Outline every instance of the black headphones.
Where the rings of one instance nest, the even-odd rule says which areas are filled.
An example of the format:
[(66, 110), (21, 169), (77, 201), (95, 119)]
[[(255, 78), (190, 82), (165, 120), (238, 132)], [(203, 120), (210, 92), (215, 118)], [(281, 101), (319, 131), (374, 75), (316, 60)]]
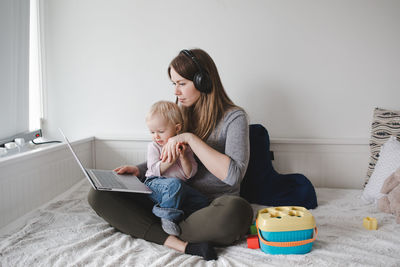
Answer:
[(188, 57), (194, 62), (197, 67), (198, 71), (194, 74), (193, 81), (195, 88), (201, 92), (206, 93), (206, 94), (210, 93), (212, 88), (212, 84), (211, 80), (207, 71), (202, 68), (199, 62), (193, 53), (189, 50), (184, 50), (180, 51), (182, 53)]

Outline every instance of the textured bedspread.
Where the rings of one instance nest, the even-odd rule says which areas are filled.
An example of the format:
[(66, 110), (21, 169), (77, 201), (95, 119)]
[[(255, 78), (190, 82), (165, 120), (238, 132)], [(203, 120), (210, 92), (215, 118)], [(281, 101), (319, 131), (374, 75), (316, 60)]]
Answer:
[[(130, 237), (117, 231), (95, 214), (86, 201), (86, 197), (89, 187), (87, 181), (82, 181), (58, 199), (33, 212), (13, 231), (0, 236), (0, 266), (132, 266), (294, 266), (304, 265), (321, 266), (400, 266), (400, 225), (396, 224), (393, 215), (381, 213), (372, 205), (365, 206), (359, 198), (361, 190), (352, 190), (317, 188), (319, 207), (311, 211), (315, 217), (319, 233), (310, 253), (303, 255), (268, 255), (259, 250), (248, 250), (245, 239), (229, 247), (217, 248), (219, 260), (206, 262), (200, 257), (185, 255), (163, 246)], [(378, 218), (378, 231), (366, 231), (362, 225), (363, 218), (369, 216)], [(253, 205), (255, 212), (263, 206)]]

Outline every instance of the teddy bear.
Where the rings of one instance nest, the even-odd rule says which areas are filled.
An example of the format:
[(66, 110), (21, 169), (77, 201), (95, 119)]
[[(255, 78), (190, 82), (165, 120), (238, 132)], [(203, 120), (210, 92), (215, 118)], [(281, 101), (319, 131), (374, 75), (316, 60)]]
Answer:
[(378, 207), (381, 211), (394, 214), (396, 217), (396, 222), (400, 224), (400, 168), (399, 168), (387, 178), (382, 186), (381, 193), (387, 194), (378, 200)]

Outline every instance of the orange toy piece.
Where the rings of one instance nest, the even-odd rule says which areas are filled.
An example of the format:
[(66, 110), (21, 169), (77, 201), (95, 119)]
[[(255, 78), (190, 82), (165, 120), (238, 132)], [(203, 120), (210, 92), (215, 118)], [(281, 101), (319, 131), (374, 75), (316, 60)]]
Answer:
[(258, 249), (260, 248), (258, 236), (256, 235), (249, 235), (247, 238), (247, 244), (248, 248), (253, 249)]

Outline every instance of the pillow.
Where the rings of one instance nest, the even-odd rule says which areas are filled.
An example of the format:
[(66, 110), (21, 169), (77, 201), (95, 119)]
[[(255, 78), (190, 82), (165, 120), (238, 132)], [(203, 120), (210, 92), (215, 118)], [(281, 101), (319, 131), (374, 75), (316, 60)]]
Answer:
[(380, 191), (385, 180), (395, 171), (400, 167), (400, 142), (396, 140), (396, 137), (391, 136), (387, 142), (383, 144), (380, 151), (380, 155), (370, 179), (364, 189), (363, 193), (361, 197), (366, 203), (376, 203), (378, 199), (384, 195)]
[(270, 149), (270, 143), (268, 131), (265, 127), (259, 124), (253, 124), (249, 126), (250, 154), (249, 164), (244, 177), (241, 183), (240, 195), (251, 203), (269, 206), (302, 206), (308, 209), (313, 209), (317, 207), (317, 198), (314, 187), (307, 177), (302, 174), (295, 173), (289, 174), (280, 174), (274, 170), (272, 163), (273, 158)]
[(400, 142), (400, 111), (388, 110), (387, 109), (375, 108), (373, 118), (371, 129), (370, 148), (371, 151), (370, 160), (364, 186), (367, 184), (374, 170), (377, 160), (379, 157), (379, 152), (382, 145), (388, 140), (390, 136), (396, 136)]

